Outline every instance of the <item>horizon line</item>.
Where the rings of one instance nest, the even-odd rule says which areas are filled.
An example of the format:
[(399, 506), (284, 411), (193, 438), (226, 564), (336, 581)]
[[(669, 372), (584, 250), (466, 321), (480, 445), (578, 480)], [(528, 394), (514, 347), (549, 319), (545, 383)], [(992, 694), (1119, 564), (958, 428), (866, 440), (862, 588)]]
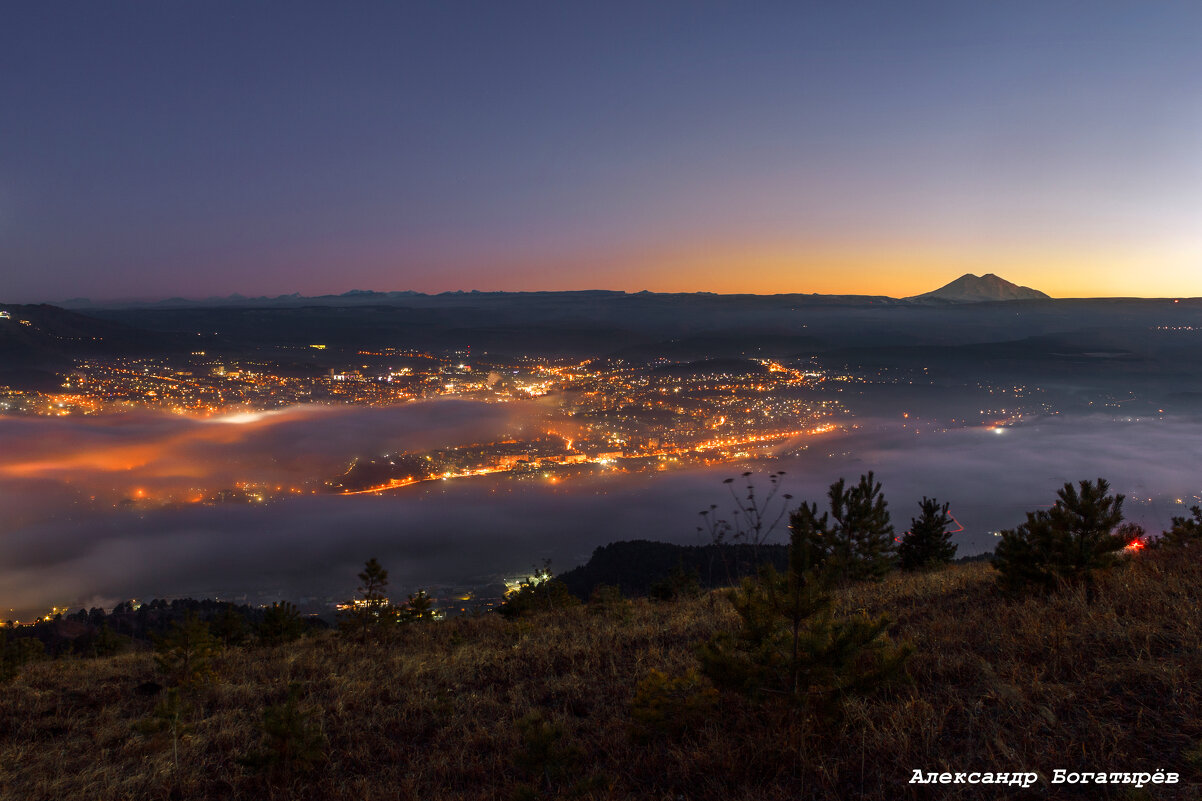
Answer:
[[(240, 301), (312, 300), (377, 295), (436, 297), (447, 295), (603, 294), (633, 296), (638, 295), (701, 295), (719, 297), (809, 297), (878, 299), (894, 301), (916, 300), (929, 293), (905, 296), (849, 292), (845, 293), (793, 292), (717, 292), (709, 290), (647, 290), (605, 289), (600, 287), (584, 289), (458, 289), (427, 292), (406, 289), (380, 290), (351, 289), (341, 292), (331, 292), (308, 295), (301, 292), (251, 295), (235, 292), (224, 295), (195, 296), (173, 295), (98, 298), (76, 297), (21, 302), (8, 305), (48, 305), (62, 307), (93, 305), (124, 305), (159, 304), (174, 301), (202, 304), (207, 302)], [(1012, 302), (1016, 300), (1155, 300), (1174, 301), (1202, 299), (1202, 296), (1081, 295), (1067, 296), (1048, 296), (1044, 298), (1013, 299), (996, 301), (987, 299), (974, 302)]]

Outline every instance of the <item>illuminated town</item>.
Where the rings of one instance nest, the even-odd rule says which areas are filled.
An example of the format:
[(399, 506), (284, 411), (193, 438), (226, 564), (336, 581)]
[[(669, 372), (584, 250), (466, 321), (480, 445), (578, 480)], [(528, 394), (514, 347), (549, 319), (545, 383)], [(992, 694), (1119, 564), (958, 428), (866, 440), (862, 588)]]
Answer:
[[(813, 438), (860, 427), (859, 418), (882, 415), (917, 433), (950, 427), (985, 426), (1001, 430), (1027, 416), (1058, 414), (1050, 395), (1039, 386), (1002, 380), (965, 382), (971, 399), (944, 410), (927, 400), (912, 404), (904, 393), (935, 386), (927, 368), (880, 366), (862, 369), (822, 361), (819, 356), (769, 357), (759, 354), (685, 361), (666, 358), (500, 356), (467, 348), (439, 351), (395, 347), (342, 347), (322, 342), (247, 349), (199, 349), (171, 355), (72, 356), (69, 369), (59, 369), (56, 389), (0, 388), (0, 415), (15, 417), (117, 416), (135, 411), (190, 419), (250, 422), (286, 410), (348, 407), (381, 408), (446, 398), (538, 408), (537, 421), (477, 441), (459, 433), (422, 451), (347, 452), (342, 470), (287, 481), (265, 480), (251, 471), (222, 486), (132, 487), (96, 503), (144, 507), (176, 504), (267, 503), (280, 498), (319, 494), (357, 495), (393, 492), (423, 482), (495, 475), (525, 481), (556, 483), (590, 475), (658, 471), (783, 456), (808, 449)], [(1122, 409), (1122, 398), (1098, 396), (1091, 404)], [(39, 330), (38, 322), (8, 316), (4, 322)], [(67, 341), (74, 350), (86, 343)]]
[(836, 430), (849, 416), (838, 395), (851, 376), (829, 375), (811, 365), (787, 365), (769, 359), (637, 364), (612, 360), (560, 361), (523, 357), (509, 361), (471, 358), (467, 351), (440, 355), (401, 350), (336, 354), (316, 343), (325, 363), (340, 358), (346, 363), (306, 375), (279, 369), (291, 352), (255, 360), (223, 360), (198, 350), (185, 360), (137, 358), (109, 360), (77, 359), (57, 392), (3, 390), (0, 412), (11, 416), (101, 415), (141, 409), (201, 419), (251, 420), (262, 413), (305, 405), (382, 407), (442, 397), (498, 404), (537, 401), (546, 412), (543, 430), (511, 433), (491, 442), (449, 442), (443, 447), (423, 453), (350, 454), (343, 475), (316, 477), (309, 485), (288, 487), (248, 479), (224, 488), (193, 487), (180, 497), (155, 497), (143, 490), (132, 491), (126, 502), (143, 504), (181, 502), (266, 502), (278, 496), (315, 493), (360, 494), (390, 491), (423, 481), (497, 474), (554, 482), (601, 471), (635, 472), (752, 458), (804, 446), (808, 438)]

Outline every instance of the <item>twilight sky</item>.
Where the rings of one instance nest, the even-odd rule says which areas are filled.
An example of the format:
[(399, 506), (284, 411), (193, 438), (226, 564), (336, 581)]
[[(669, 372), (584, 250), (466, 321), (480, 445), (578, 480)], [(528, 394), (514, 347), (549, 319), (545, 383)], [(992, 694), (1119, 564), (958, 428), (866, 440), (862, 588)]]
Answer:
[(111, 2), (8, 3), (0, 13), (0, 300), (15, 302), (143, 297), (342, 292), (350, 289), (479, 290), (584, 289), (743, 292), (853, 292), (904, 296), (932, 289), (966, 272), (992, 272), (1058, 296), (1202, 294), (1202, 4), (1158, 2), (801, 2), (779, 3), (617, 2)]

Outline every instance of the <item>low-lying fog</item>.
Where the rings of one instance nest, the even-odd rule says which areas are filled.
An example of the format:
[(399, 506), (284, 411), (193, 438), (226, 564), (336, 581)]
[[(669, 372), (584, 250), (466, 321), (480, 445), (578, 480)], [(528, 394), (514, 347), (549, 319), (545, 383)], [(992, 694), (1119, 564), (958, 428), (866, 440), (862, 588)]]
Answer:
[(554, 484), (496, 478), (430, 482), (382, 496), (305, 495), (264, 504), (118, 506), (134, 493), (180, 493), (253, 481), (311, 484), (341, 471), (353, 455), (484, 441), (539, 424), (541, 406), (438, 401), (384, 409), (297, 408), (276, 413), (204, 421), (142, 413), (90, 418), (0, 418), (0, 616), (22, 618), (56, 605), (112, 607), (120, 599), (157, 597), (342, 598), (353, 596), (362, 562), (375, 555), (389, 569), (393, 587), (402, 592), (422, 586), (473, 586), (521, 574), (548, 557), (557, 571), (584, 562), (595, 547), (615, 540), (643, 538), (698, 544), (698, 511), (716, 502), (722, 515), (733, 505), (722, 479), (755, 469), (762, 490), (767, 472), (785, 470), (785, 489), (795, 500), (822, 500), (830, 482), (873, 469), (882, 483), (898, 532), (905, 531), (922, 495), (949, 501), (965, 532), (955, 535), (963, 556), (992, 549), (993, 531), (1021, 523), (1027, 510), (1049, 505), (1062, 482), (1103, 476), (1128, 497), (1126, 516), (1158, 532), (1202, 494), (1201, 422), (1183, 419), (1117, 421), (1111, 418), (1047, 418), (998, 431), (981, 428), (937, 432), (913, 421), (862, 421), (852, 434), (816, 436), (803, 456), (653, 474), (611, 475)]

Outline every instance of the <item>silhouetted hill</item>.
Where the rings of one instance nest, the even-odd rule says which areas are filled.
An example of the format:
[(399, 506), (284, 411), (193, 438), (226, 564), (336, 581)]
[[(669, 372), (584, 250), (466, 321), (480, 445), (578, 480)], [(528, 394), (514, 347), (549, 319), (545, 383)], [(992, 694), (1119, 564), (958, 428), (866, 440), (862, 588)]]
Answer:
[(906, 299), (909, 300), (943, 301), (957, 303), (1049, 299), (1045, 293), (1023, 286), (1016, 285), (992, 273), (980, 277), (969, 273), (936, 290)]
[[(657, 584), (672, 580), (674, 574), (694, 577), (701, 588), (715, 588), (733, 585), (742, 577), (756, 574), (760, 564), (769, 564), (782, 572), (787, 570), (788, 545), (782, 544), (765, 544), (756, 549), (750, 545), (726, 543), (691, 546), (648, 540), (617, 541), (596, 548), (588, 562), (556, 576), (573, 595), (587, 601), (597, 586), (604, 585), (618, 587), (625, 596), (644, 597), (650, 595)], [(954, 563), (962, 564), (992, 560), (992, 552), (957, 558)]]
[(615, 542), (597, 548), (587, 563), (557, 576), (578, 598), (587, 599), (598, 585), (616, 586), (627, 596), (648, 596), (655, 584), (667, 580), (677, 571), (696, 577), (700, 585), (707, 588), (730, 585), (740, 577), (755, 574), (760, 563), (769, 563), (783, 571), (787, 564), (787, 545), (763, 545), (757, 550), (746, 544), (687, 546), (644, 540)]
[(201, 308), (287, 308), (325, 306), (335, 307), (397, 305), (443, 308), (469, 304), (475, 306), (519, 305), (529, 307), (585, 303), (634, 305), (659, 302), (665, 298), (676, 304), (689, 303), (706, 306), (716, 301), (724, 304), (733, 301), (752, 306), (781, 302), (793, 305), (834, 306), (896, 303), (894, 299), (881, 295), (829, 295), (793, 293), (770, 295), (737, 294), (721, 295), (710, 292), (677, 293), (633, 292), (602, 290), (504, 292), (458, 291), (429, 294), (411, 291), (386, 291), (353, 290), (338, 295), (304, 296), (297, 293), (275, 296), (246, 297), (239, 294), (199, 299), (177, 297), (152, 301), (136, 300), (121, 300), (94, 302), (86, 298), (72, 298), (56, 305), (83, 311), (106, 309), (139, 310)]
[(142, 330), (119, 322), (99, 319), (49, 305), (0, 305), (0, 385), (13, 386), (32, 389), (44, 389), (48, 383), (58, 384), (53, 372), (66, 368), (74, 357), (101, 356), (124, 356), (148, 353), (161, 353), (190, 346), (191, 342), (182, 337), (167, 336)]

